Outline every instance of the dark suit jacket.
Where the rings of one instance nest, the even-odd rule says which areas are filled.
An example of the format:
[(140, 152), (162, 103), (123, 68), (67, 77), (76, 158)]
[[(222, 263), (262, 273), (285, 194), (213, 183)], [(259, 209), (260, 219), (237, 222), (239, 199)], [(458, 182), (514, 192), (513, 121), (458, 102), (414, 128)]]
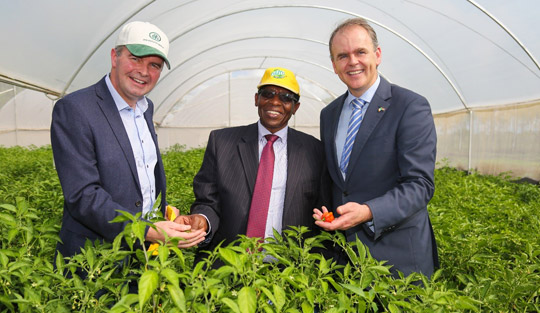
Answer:
[(333, 185), (333, 208), (348, 202), (355, 202), (368, 205), (373, 213), (374, 233), (364, 223), (346, 231), (347, 239), (352, 242), (357, 237), (369, 248), (371, 253), (376, 259), (385, 260), (403, 273), (420, 272), (430, 276), (438, 264), (436, 245), (426, 206), (434, 194), (434, 172), (436, 152), (436, 133), (433, 119), (428, 101), (423, 97), (411, 91), (391, 84), (383, 78), (368, 108), (356, 137), (350, 159), (347, 178), (343, 180), (336, 155), (335, 138), (340, 114), (347, 94), (342, 95), (321, 111), (321, 136)]
[[(198, 213), (206, 215), (210, 222), (213, 231), (206, 238), (211, 241), (207, 248), (212, 249), (225, 239), (225, 245), (236, 239), (238, 234), (246, 234), (248, 216), (259, 163), (258, 148), (258, 127), (256, 123), (250, 125), (216, 130), (211, 132), (201, 168), (194, 179), (193, 187), (196, 199), (191, 208), (192, 215)], [(313, 208), (318, 207), (329, 193), (327, 188), (323, 188), (324, 176), (326, 172), (323, 147), (320, 141), (309, 135), (289, 128), (288, 132), (287, 147), (288, 161), (286, 190), (283, 211), (283, 229), (287, 226), (306, 226), (314, 228)]]
[[(56, 103), (53, 110), (51, 130), (51, 140), (55, 164), (64, 195), (64, 210), (60, 235), (61, 242), (56, 249), (65, 256), (70, 256), (79, 252), (87, 239), (112, 242), (117, 235), (124, 229), (126, 223), (108, 223), (119, 214), (116, 210), (126, 211), (134, 215), (142, 210), (143, 201), (134, 158), (130, 143), (118, 110), (103, 78), (96, 84), (68, 95)], [(155, 168), (156, 184), (156, 195), (162, 194), (162, 209), (165, 205), (165, 177), (162, 160), (158, 148), (156, 134), (152, 123), (153, 103), (149, 101), (149, 106), (144, 115), (155, 143), (158, 160)]]

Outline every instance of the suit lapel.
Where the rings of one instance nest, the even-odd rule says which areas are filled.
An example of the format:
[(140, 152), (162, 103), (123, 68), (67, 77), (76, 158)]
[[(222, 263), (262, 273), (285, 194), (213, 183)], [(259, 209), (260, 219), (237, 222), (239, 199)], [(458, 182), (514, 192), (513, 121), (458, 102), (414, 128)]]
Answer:
[(247, 180), (249, 189), (250, 195), (252, 195), (256, 179), (258, 167), (259, 160), (258, 155), (258, 130), (257, 123), (248, 126), (246, 134), (242, 136), (238, 144), (238, 150), (241, 162), (244, 170), (245, 179)]
[(161, 202), (161, 207), (164, 212), (166, 205), (165, 192), (165, 185), (164, 168), (160, 152), (157, 138), (157, 134), (154, 127), (153, 122), (153, 117), (154, 107), (153, 102), (149, 99), (147, 99), (148, 103), (148, 108), (143, 115), (144, 117), (155, 145), (157, 157), (157, 163), (154, 172), (156, 187), (156, 198), (162, 191)]
[(304, 156), (305, 150), (302, 141), (297, 137), (297, 132), (289, 127), (288, 129), (287, 142), (287, 174), (286, 187), (283, 211), (283, 219), (290, 218), (289, 214), (292, 214), (292, 203), (294, 196), (299, 193), (295, 190), (299, 187), (299, 178), (303, 170), (303, 164), (309, 159)]
[(326, 131), (326, 135), (325, 142), (329, 143), (325, 149), (330, 149), (330, 153), (327, 153), (327, 157), (329, 154), (331, 159), (327, 161), (329, 173), (330, 173), (332, 177), (334, 182), (338, 182), (341, 187), (344, 183), (343, 176), (341, 175), (341, 171), (339, 167), (339, 161), (337, 158), (336, 144), (335, 140), (338, 128), (340, 117), (344, 102), (347, 96), (347, 92), (338, 98), (333, 102), (334, 106), (330, 108), (329, 115), (329, 124), (328, 122), (329, 131)]
[[(98, 103), (115, 136), (116, 139), (122, 150), (131, 170), (133, 178), (137, 183), (140, 186), (134, 157), (131, 145), (118, 110), (106, 84), (105, 79), (102, 79), (98, 84), (96, 88), (96, 93), (98, 97)], [(140, 193), (140, 188), (137, 188), (138, 192)]]
[(347, 172), (353, 172), (358, 159), (365, 144), (372, 133), (375, 129), (390, 105), (389, 98), (391, 98), (391, 93), (390, 84), (385, 79), (381, 77), (380, 84), (373, 98), (370, 103), (364, 116), (360, 127), (356, 136), (350, 158)]

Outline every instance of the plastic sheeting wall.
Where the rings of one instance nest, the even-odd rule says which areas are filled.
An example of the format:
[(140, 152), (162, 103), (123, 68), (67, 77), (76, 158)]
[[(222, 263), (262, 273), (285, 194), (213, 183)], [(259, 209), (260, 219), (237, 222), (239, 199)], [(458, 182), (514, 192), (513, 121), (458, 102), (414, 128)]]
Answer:
[[(328, 36), (337, 24), (350, 17), (361, 16), (370, 20), (378, 34), (383, 53), (383, 60), (378, 72), (390, 81), (424, 95), (431, 103), (439, 133), (439, 161), (447, 159), (450, 165), (492, 174), (511, 170), (515, 176), (525, 176), (540, 180), (538, 108), (540, 97), (540, 29), (538, 16), (540, 0), (333, 0), (226, 0), (105, 0), (83, 1), (58, 0), (54, 1), (0, 1), (0, 26), (8, 34), (0, 38), (3, 56), (0, 62), (0, 81), (47, 92), (52, 95), (62, 95), (94, 83), (110, 70), (110, 52), (120, 26), (130, 20), (146, 20), (159, 26), (171, 39), (170, 59), (172, 68), (164, 72), (150, 97), (156, 105), (154, 118), (163, 148), (177, 143), (192, 147), (204, 145), (211, 129), (251, 123), (257, 119), (252, 97), (263, 69), (272, 66), (282, 66), (293, 70), (301, 79), (302, 105), (291, 126), (318, 135), (318, 116), (321, 108), (346, 90), (333, 71), (328, 55)], [(0, 145), (48, 145), (52, 100), (44, 96), (0, 84)]]
[(487, 108), (449, 114), (442, 114), (435, 117), (438, 138), (437, 157), (439, 165), (447, 165), (466, 170), (471, 169), (481, 173), (495, 175), (504, 173), (517, 178), (529, 178), (540, 181), (540, 102), (492, 108)]

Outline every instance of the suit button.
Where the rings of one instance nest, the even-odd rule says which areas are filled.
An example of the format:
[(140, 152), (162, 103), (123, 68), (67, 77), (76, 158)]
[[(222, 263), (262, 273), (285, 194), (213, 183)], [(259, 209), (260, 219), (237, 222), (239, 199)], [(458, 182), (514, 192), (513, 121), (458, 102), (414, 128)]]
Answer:
[(142, 205), (141, 201), (136, 201), (135, 205), (136, 207), (140, 207)]
[(348, 195), (349, 195), (347, 191), (344, 191), (343, 194), (346, 198)]

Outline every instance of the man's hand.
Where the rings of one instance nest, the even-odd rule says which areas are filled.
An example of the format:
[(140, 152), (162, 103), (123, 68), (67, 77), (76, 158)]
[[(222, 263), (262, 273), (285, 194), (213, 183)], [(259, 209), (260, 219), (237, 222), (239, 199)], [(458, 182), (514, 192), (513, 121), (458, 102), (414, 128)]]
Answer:
[(370, 208), (366, 205), (353, 202), (349, 202), (345, 204), (338, 207), (336, 211), (340, 216), (336, 218), (331, 222), (326, 222), (321, 220), (323, 213), (328, 212), (327, 208), (324, 206), (322, 207), (322, 211), (316, 208), (313, 211), (313, 218), (316, 219), (315, 224), (327, 231), (342, 230), (346, 230), (362, 223), (372, 220), (372, 214)]
[(208, 229), (208, 226), (207, 221), (205, 217), (199, 214), (194, 214), (190, 215), (181, 215), (177, 217), (174, 221), (176, 223), (186, 225), (190, 225), (192, 230), (197, 230), (202, 229), (206, 233)]
[(196, 245), (205, 239), (206, 232), (202, 229), (194, 230), (193, 231), (190, 225), (179, 224), (174, 222), (168, 221), (161, 221), (154, 223), (155, 228), (149, 228), (145, 240), (152, 242), (156, 242), (160, 241), (165, 242), (165, 237), (163, 233), (166, 233), (169, 238), (181, 238), (178, 244), (178, 248), (187, 248), (192, 247)]

